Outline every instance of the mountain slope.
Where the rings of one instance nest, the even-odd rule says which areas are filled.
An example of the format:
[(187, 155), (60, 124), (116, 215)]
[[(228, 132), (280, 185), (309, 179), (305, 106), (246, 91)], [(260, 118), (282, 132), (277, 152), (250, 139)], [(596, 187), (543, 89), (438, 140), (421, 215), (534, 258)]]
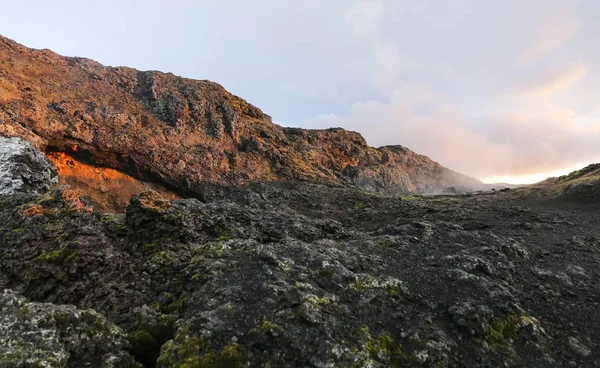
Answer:
[(124, 67), (106, 67), (89, 59), (64, 57), (50, 51), (29, 49), (11, 40), (0, 37), (0, 135), (22, 137), (46, 152), (61, 152), (86, 163), (119, 170), (138, 179), (164, 183), (184, 192), (194, 192), (204, 183), (234, 185), (255, 181), (310, 181), (331, 184), (356, 185), (363, 189), (381, 192), (405, 192), (422, 193), (439, 191), (447, 187), (474, 188), (480, 185), (479, 181), (454, 172), (401, 146), (370, 148), (360, 134), (341, 129), (309, 130), (282, 127), (272, 123), (271, 118), (260, 110), (213, 82), (193, 80), (153, 71), (144, 72)]

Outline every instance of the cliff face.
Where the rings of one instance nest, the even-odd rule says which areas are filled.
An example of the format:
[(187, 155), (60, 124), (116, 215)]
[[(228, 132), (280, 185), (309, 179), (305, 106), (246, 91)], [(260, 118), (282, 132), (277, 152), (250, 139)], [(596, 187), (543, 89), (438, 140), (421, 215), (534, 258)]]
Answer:
[(31, 142), (39, 149), (48, 152), (60, 152), (87, 164), (116, 169), (137, 179), (163, 183), (185, 192), (193, 192), (203, 183), (234, 185), (255, 181), (309, 181), (333, 184), (353, 184), (365, 189), (383, 192), (433, 192), (449, 187), (475, 188), (480, 182), (445, 168), (431, 160), (402, 147), (371, 148), (359, 134), (340, 129), (312, 130), (285, 128), (272, 123), (271, 118), (260, 110), (213, 82), (193, 80), (153, 71), (144, 72), (124, 67), (107, 67), (88, 59), (64, 57), (50, 51), (29, 49), (11, 40), (0, 37), (0, 135), (21, 137)]

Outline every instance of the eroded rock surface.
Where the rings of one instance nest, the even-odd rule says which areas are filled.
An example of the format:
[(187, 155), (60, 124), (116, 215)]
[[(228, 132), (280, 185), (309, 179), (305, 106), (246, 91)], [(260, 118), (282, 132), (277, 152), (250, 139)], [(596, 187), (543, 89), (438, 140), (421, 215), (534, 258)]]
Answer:
[(30, 143), (18, 138), (7, 138), (0, 136), (0, 195), (9, 195), (18, 192), (34, 192), (41, 193), (49, 190), (52, 185), (58, 183), (58, 174), (56, 169), (48, 159)]
[(0, 294), (0, 366), (8, 368), (33, 367), (83, 367), (87, 366), (111, 368), (129, 367), (134, 368), (141, 366), (124, 350), (128, 344), (126, 336), (122, 330), (94, 311), (90, 310), (78, 310), (73, 306), (44, 303), (32, 303), (8, 289)]
[(47, 156), (58, 170), (60, 185), (69, 185), (80, 190), (95, 208), (103, 212), (123, 212), (128, 203), (131, 196), (138, 193), (151, 190), (159, 192), (163, 197), (172, 199), (179, 198), (179, 194), (155, 182), (145, 182), (117, 170), (110, 168), (96, 166), (61, 152), (48, 152)]

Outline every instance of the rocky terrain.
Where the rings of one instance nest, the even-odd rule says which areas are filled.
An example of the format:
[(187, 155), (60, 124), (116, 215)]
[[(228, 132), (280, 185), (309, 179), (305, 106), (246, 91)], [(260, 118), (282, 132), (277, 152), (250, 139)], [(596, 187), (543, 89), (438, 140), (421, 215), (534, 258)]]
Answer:
[[(515, 190), (453, 196), (388, 196), (342, 187), (305, 183), (258, 183), (235, 187), (205, 186), (199, 198), (167, 200), (154, 191), (133, 195), (123, 215), (94, 211), (73, 187), (55, 187), (47, 191), (52, 179), (25, 187), (14, 185), (0, 197), (0, 287), (7, 289), (0, 297), (0, 367), (528, 367), (600, 367), (600, 283), (600, 267), (600, 202), (587, 201), (587, 206), (564, 207), (564, 201), (533, 199)], [(51, 172), (52, 164), (39, 152), (25, 150), (13, 160), (43, 162)]]
[[(46, 50), (32, 50), (0, 37), (0, 367), (162, 367), (324, 367), (600, 367), (600, 345), (600, 166), (596, 165), (530, 187), (464, 194), (464, 190), (480, 188), (480, 182), (453, 172), (401, 146), (372, 148), (356, 133), (335, 129), (316, 131), (279, 127), (257, 108), (208, 81), (194, 81), (167, 74), (106, 67), (86, 59), (63, 57)], [(415, 194), (446, 191), (456, 194), (420, 196)]]
[[(70, 160), (117, 170), (137, 180), (166, 185), (180, 193), (193, 194), (200, 184), (238, 185), (258, 181), (305, 181), (339, 185), (355, 185), (363, 189), (385, 193), (412, 192), (416, 193), (439, 192), (448, 187), (471, 189), (481, 186), (479, 181), (454, 172), (421, 155), (401, 146), (370, 148), (360, 134), (339, 129), (309, 130), (283, 127), (273, 124), (270, 117), (244, 100), (227, 92), (224, 88), (214, 82), (193, 80), (153, 71), (144, 72), (124, 67), (105, 67), (89, 59), (64, 57), (47, 50), (32, 50), (0, 36), (0, 135), (24, 138), (46, 153), (60, 152)], [(110, 208), (115, 206), (115, 198), (106, 198), (99, 207)], [(84, 184), (80, 189), (90, 195)]]

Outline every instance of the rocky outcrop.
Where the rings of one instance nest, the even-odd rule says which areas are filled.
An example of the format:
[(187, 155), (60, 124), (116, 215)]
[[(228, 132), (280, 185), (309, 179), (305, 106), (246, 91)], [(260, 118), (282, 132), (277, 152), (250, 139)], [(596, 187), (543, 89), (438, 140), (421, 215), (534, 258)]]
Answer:
[[(80, 367), (87, 366), (111, 368), (141, 367), (127, 351), (129, 344), (125, 332), (94, 310), (80, 310), (72, 305), (57, 305), (50, 303), (31, 302), (14, 291), (4, 288), (8, 286), (10, 276), (3, 273), (4, 269), (0, 267), (0, 305), (0, 366), (8, 368), (33, 367)], [(69, 189), (60, 189), (48, 193), (51, 186), (57, 182), (57, 171), (49, 160), (29, 143), (17, 138), (0, 138), (0, 198), (20, 198), (31, 198), (42, 193), (46, 195), (31, 203), (23, 214), (27, 216), (37, 216), (49, 214), (42, 205), (58, 200), (53, 193), (60, 193), (60, 198), (68, 210), (80, 213), (91, 213), (91, 208), (85, 205), (79, 198), (80, 193)], [(9, 221), (0, 225), (0, 258), (10, 254), (11, 235), (31, 230), (13, 227), (9, 219), (2, 216), (2, 221)], [(39, 224), (34, 231), (51, 236), (52, 231)], [(48, 260), (57, 256), (57, 252), (41, 257)]]
[(203, 184), (235, 185), (259, 181), (308, 181), (339, 185), (352, 185), (382, 193), (403, 192), (435, 192), (447, 187), (474, 188), (482, 183), (452, 171), (403, 147), (385, 147), (378, 149), (369, 147), (359, 134), (340, 129), (312, 130), (285, 128), (272, 123), (268, 115), (215, 83), (188, 79), (153, 71), (143, 72), (123, 67), (106, 67), (88, 59), (63, 57), (47, 50), (32, 50), (5, 38), (0, 39), (0, 135), (22, 137), (43, 151), (67, 154), (76, 160), (118, 170), (137, 179), (166, 184), (183, 192), (197, 192)]
[(32, 303), (12, 291), (6, 290), (0, 294), (0, 356), (0, 366), (8, 368), (29, 367), (47, 367), (51, 368), (68, 367), (82, 367), (86, 366), (112, 368), (142, 368), (125, 350), (128, 344), (126, 337), (122, 330), (94, 311), (77, 309), (73, 306), (55, 305), (48, 303)]
[(57, 170), (49, 160), (29, 142), (16, 138), (5, 138), (0, 135), (0, 195), (9, 195), (18, 192), (35, 192), (40, 193), (48, 191), (52, 185), (58, 182)]
[(81, 161), (61, 152), (48, 152), (47, 156), (57, 168), (59, 176), (59, 185), (69, 185), (80, 190), (95, 208), (100, 211), (110, 213), (123, 212), (128, 203), (131, 196), (138, 193), (150, 190), (159, 192), (163, 197), (173, 199), (180, 197), (175, 190), (166, 187), (155, 182), (144, 182), (115, 169), (98, 166), (88, 162)]

